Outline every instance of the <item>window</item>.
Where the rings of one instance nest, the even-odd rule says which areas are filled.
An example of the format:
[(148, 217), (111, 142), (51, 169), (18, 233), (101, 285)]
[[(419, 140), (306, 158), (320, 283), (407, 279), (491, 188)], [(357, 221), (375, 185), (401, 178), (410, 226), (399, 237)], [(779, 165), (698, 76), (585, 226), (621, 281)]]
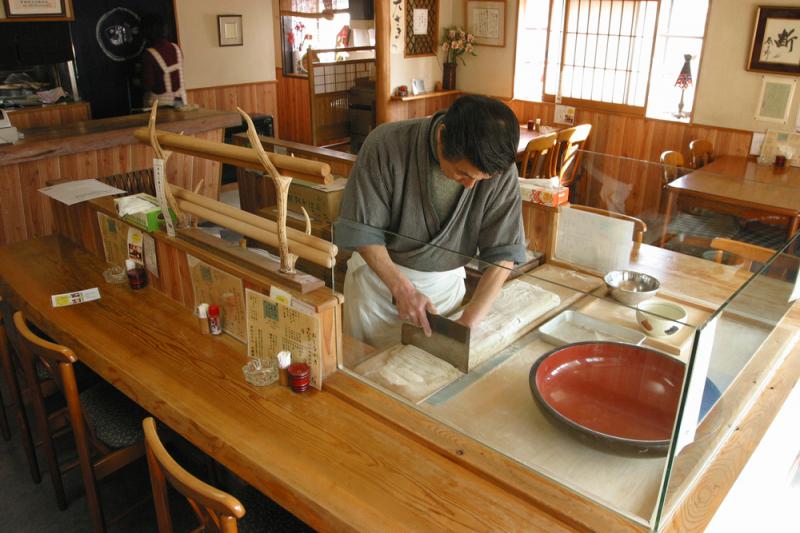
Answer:
[(307, 76), (303, 59), (309, 48), (320, 49), (330, 49), (345, 46), (350, 22), (349, 0), (280, 0), (283, 67), (284, 74)]
[[(674, 85), (683, 65), (685, 55), (691, 55), (695, 74), (702, 45), (708, 0), (521, 0), (516, 61), (515, 97), (535, 101), (554, 101), (558, 94), (563, 103), (607, 108), (639, 113), (660, 118), (674, 118), (682, 91)], [(688, 114), (694, 94), (693, 85), (684, 92), (684, 112)]]

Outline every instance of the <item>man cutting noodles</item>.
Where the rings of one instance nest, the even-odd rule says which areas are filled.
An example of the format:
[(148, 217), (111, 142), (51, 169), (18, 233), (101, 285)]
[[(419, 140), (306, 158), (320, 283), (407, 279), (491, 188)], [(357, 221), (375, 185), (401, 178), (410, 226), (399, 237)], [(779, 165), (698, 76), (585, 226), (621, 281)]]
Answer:
[(465, 266), (479, 251), (482, 262), (491, 263), (458, 322), (471, 328), (479, 324), (495, 300), (514, 263), (526, 260), (520, 198), (515, 161), (520, 129), (514, 113), (500, 101), (480, 96), (462, 96), (446, 111), (427, 118), (383, 124), (368, 135), (345, 188), (340, 217), (335, 224), (335, 244), (355, 252), (349, 261), (344, 288), (345, 302), (345, 332), (377, 348), (398, 342), (402, 320), (420, 326), (430, 335), (426, 312), (446, 314), (460, 306), (465, 292)]

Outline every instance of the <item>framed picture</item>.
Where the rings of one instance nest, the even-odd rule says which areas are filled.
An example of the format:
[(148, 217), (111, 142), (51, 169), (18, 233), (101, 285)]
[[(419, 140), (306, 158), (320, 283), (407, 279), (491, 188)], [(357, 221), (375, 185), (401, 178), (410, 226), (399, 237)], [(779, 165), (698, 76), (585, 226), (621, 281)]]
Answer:
[(218, 15), (218, 24), (219, 46), (243, 46), (242, 19), (242, 15)]
[(466, 0), (466, 25), (467, 31), (473, 34), (475, 38), (474, 43), (479, 45), (505, 47), (505, 0)]
[[(438, 22), (439, 0), (405, 0), (404, 10), (404, 57), (414, 57), (435, 55), (438, 45)], [(393, 4), (398, 7), (398, 0), (392, 0)], [(392, 16), (396, 16), (394, 8)], [(391, 39), (395, 39), (395, 33)]]
[(797, 76), (800, 72), (800, 7), (758, 7), (756, 22), (748, 66), (748, 70), (767, 72)]
[(412, 79), (412, 95), (419, 95), (425, 93), (425, 85), (423, 79)]
[(64, 0), (3, 0), (6, 16), (10, 18), (15, 17), (62, 17), (66, 16), (66, 12)]
[(787, 123), (796, 84), (796, 79), (777, 78), (762, 76), (762, 85), (755, 115), (755, 120), (786, 124)]

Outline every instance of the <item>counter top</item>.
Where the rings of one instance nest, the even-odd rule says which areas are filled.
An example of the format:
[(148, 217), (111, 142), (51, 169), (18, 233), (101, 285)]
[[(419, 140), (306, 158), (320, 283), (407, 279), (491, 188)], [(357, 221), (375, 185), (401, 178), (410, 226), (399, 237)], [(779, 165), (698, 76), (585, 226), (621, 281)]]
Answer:
[[(149, 113), (142, 113), (133, 115), (82, 121), (56, 126), (22, 130), (25, 138), (12, 145), (0, 145), (0, 165), (23, 163), (42, 158), (66, 155), (127, 144), (139, 144), (132, 132), (147, 125)], [(163, 109), (158, 112), (158, 128), (165, 131), (182, 132), (189, 135), (210, 130), (237, 126), (242, 122), (238, 113), (203, 109), (182, 112), (171, 109)]]

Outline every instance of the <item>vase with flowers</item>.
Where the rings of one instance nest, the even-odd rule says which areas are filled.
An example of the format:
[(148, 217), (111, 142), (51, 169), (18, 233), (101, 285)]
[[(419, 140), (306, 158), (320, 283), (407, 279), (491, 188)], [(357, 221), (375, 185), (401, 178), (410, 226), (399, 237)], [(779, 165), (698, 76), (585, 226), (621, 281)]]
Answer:
[(443, 90), (450, 90), (455, 89), (456, 81), (456, 71), (457, 61), (460, 60), (463, 65), (466, 65), (464, 55), (478, 56), (474, 49), (474, 36), (460, 27), (455, 26), (444, 29), (441, 44), (441, 48), (445, 58), (443, 73)]
[(297, 21), (292, 30), (288, 32), (287, 39), (289, 45), (292, 53), (292, 72), (299, 74), (306, 74), (307, 71), (303, 63), (303, 56), (311, 45), (312, 37), (311, 33), (306, 33), (306, 25), (301, 21)]

